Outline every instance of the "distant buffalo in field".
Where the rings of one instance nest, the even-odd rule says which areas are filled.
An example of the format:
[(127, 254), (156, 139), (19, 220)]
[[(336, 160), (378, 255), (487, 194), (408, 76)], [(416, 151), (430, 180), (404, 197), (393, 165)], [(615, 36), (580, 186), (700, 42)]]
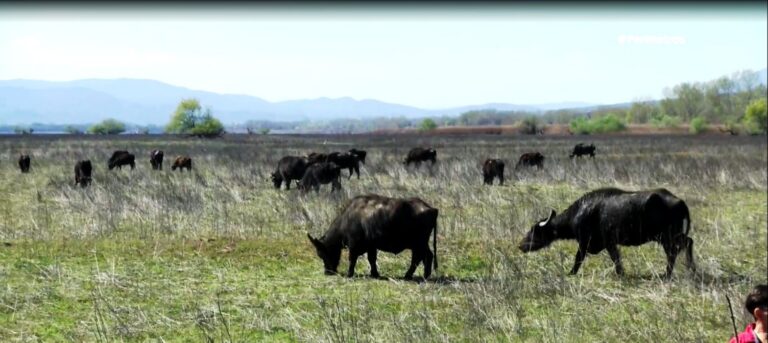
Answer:
[(31, 160), (29, 155), (23, 154), (19, 156), (18, 164), (20, 169), (22, 173), (28, 173), (30, 169), (30, 164)]
[(111, 170), (115, 168), (121, 169), (125, 165), (130, 165), (132, 171), (135, 167), (135, 156), (127, 151), (121, 150), (117, 150), (119, 151), (114, 151), (108, 162), (108, 169)]
[(363, 150), (353, 149), (355, 148), (351, 149), (348, 152), (358, 157), (356, 158), (363, 164), (365, 164), (367, 152)]
[(172, 170), (176, 170), (178, 168), (182, 173), (185, 168), (189, 171), (191, 172), (192, 166), (192, 159), (188, 156), (177, 156), (172, 166)]
[(91, 175), (92, 171), (92, 166), (90, 160), (81, 160), (76, 163), (74, 168), (75, 178), (75, 185), (80, 185), (81, 187), (85, 187), (91, 183), (92, 179)]
[(521, 155), (515, 167), (515, 171), (521, 167), (531, 167), (535, 166), (539, 169), (543, 168), (544, 157), (541, 153), (537, 152), (528, 152), (530, 153), (525, 153)]
[(690, 231), (690, 215), (686, 203), (665, 189), (659, 189), (631, 192), (615, 188), (604, 188), (587, 193), (577, 200), (558, 216), (553, 209), (548, 218), (534, 225), (518, 247), (524, 252), (534, 251), (547, 247), (554, 241), (564, 239), (578, 241), (578, 249), (570, 275), (577, 273), (587, 253), (596, 254), (606, 249), (615, 265), (616, 273), (620, 275), (624, 273), (618, 246), (637, 246), (654, 240), (663, 246), (667, 259), (667, 266), (665, 278), (671, 277), (676, 258), (679, 252), (685, 248), (688, 267), (695, 271), (693, 256), (693, 240), (688, 236)]
[(572, 153), (568, 156), (571, 158), (575, 157), (580, 157), (584, 155), (588, 155), (594, 159), (596, 147), (592, 144), (588, 145), (584, 145), (583, 143), (580, 143), (575, 146), (574, 147)]
[(292, 180), (300, 181), (305, 174), (309, 163), (307, 158), (296, 156), (285, 156), (278, 161), (276, 170), (271, 175), (272, 180), (275, 188), (279, 189), (284, 181), (287, 190), (290, 190), (290, 184)]
[(352, 152), (342, 153), (335, 152), (327, 155), (327, 161), (335, 164), (342, 169), (348, 169), (349, 173), (348, 179), (351, 179), (353, 173), (357, 174), (358, 180), (360, 176), (359, 167), (360, 160), (358, 155), (351, 153)]
[(436, 151), (431, 148), (424, 148), (418, 147), (410, 150), (404, 162), (406, 166), (410, 165), (411, 163), (415, 163), (418, 167), (421, 162), (430, 161), (432, 162), (432, 165), (434, 165), (436, 161)]
[(316, 163), (308, 166), (303, 176), (298, 185), (299, 189), (306, 192), (313, 188), (317, 192), (319, 192), (319, 188), (321, 184), (326, 184), (331, 183), (332, 186), (331, 191), (341, 190), (340, 175), (341, 172), (339, 166), (332, 162), (322, 162), (320, 163)]
[(161, 150), (153, 150), (150, 154), (150, 163), (153, 170), (162, 170), (163, 164), (164, 152)]
[[(347, 272), (348, 277), (354, 276), (355, 265), (359, 256), (366, 254), (370, 264), (372, 277), (379, 277), (376, 261), (378, 250), (397, 254), (409, 248), (412, 252), (411, 263), (405, 275), (405, 279), (411, 279), (418, 265), (423, 262), (425, 279), (431, 275), (433, 265), (437, 270), (437, 225), (438, 209), (432, 207), (422, 200), (417, 198), (404, 199), (392, 198), (372, 194), (354, 197), (336, 218), (322, 237), (315, 238), (308, 234), (309, 239), (315, 247), (318, 256), (323, 260), (325, 274), (330, 275), (336, 274), (343, 248), (349, 248), (349, 268)], [(432, 234), (434, 254), (429, 248), (430, 235)]]
[(504, 171), (505, 165), (503, 161), (499, 159), (487, 159), (483, 164), (482, 170), (483, 176), (484, 184), (491, 185), (493, 184), (493, 180), (498, 177), (499, 181), (499, 185), (504, 185)]

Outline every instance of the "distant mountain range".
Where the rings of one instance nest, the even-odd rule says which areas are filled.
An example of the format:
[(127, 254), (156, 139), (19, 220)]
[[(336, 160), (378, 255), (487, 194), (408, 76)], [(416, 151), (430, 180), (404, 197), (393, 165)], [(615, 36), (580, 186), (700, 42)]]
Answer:
[(165, 124), (181, 99), (193, 97), (199, 99), (202, 105), (211, 107), (216, 117), (226, 124), (239, 123), (251, 120), (290, 121), (305, 120), (322, 120), (348, 118), (362, 119), (380, 117), (404, 116), (410, 118), (461, 114), (466, 111), (484, 109), (527, 111), (542, 111), (570, 107), (594, 106), (594, 104), (576, 102), (538, 105), (521, 105), (497, 103), (468, 106), (438, 110), (426, 109), (368, 99), (358, 100), (347, 97), (331, 99), (325, 98), (272, 102), (253, 96), (245, 95), (223, 94), (180, 87), (153, 80), (131, 79), (88, 79), (82, 80), (58, 82), (31, 80), (12, 80), (0, 81), (0, 124), (49, 123), (91, 123), (110, 117), (136, 124)]
[[(145, 125), (161, 125), (167, 122), (181, 99), (195, 97), (204, 105), (211, 108), (215, 116), (226, 124), (242, 123), (249, 120), (287, 121), (340, 119), (347, 118), (368, 119), (378, 117), (404, 116), (408, 118), (416, 118), (434, 116), (455, 116), (471, 110), (494, 109), (501, 111), (517, 111), (540, 112), (562, 109), (576, 109), (589, 110), (603, 106), (616, 107), (628, 107), (630, 103), (606, 105), (577, 102), (526, 105), (522, 104), (492, 103), (443, 109), (426, 109), (368, 99), (358, 100), (347, 97), (331, 99), (325, 98), (271, 102), (251, 95), (221, 94), (176, 86), (153, 80), (133, 79), (87, 79), (83, 80), (57, 82), (33, 80), (0, 80), (0, 124), (8, 125), (38, 123), (64, 124), (69, 123), (93, 123), (109, 117), (130, 123)], [(759, 71), (760, 83), (767, 84), (767, 69)]]

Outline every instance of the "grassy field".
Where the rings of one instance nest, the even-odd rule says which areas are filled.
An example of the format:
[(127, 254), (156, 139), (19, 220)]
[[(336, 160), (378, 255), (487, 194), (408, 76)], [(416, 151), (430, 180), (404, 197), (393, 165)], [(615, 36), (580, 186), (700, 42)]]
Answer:
[[(680, 136), (546, 137), (478, 136), (233, 136), (215, 141), (156, 136), (126, 137), (0, 136), (0, 342), (108, 341), (223, 342), (280, 341), (331, 342), (465, 342), (486, 341), (542, 342), (725, 342), (733, 333), (726, 297), (732, 298), (739, 331), (747, 322), (741, 308), (744, 296), (754, 284), (766, 282), (768, 251), (768, 178), (766, 137)], [(577, 243), (561, 241), (540, 252), (523, 254), (515, 247), (526, 231), (553, 208), (560, 212), (583, 193), (605, 185), (633, 189), (665, 187), (686, 201), (691, 208), (698, 274), (690, 273), (679, 258), (672, 281), (660, 280), (666, 263), (661, 247), (655, 244), (622, 249), (627, 276), (617, 277), (607, 253), (589, 256), (577, 276), (568, 276)], [(379, 270), (386, 279), (369, 279), (366, 258), (359, 259), (356, 279), (325, 275), (306, 234), (321, 235), (347, 199), (367, 192), (399, 197), (418, 196), (440, 210), (438, 254), (440, 269), (429, 280), (403, 281), (410, 254), (379, 254)], [(361, 179), (343, 180), (343, 192), (332, 195), (328, 184), (317, 195), (274, 189), (268, 178), (280, 156), (346, 150), (353, 147), (369, 150)], [(487, 156), (507, 160), (507, 186), (483, 186), (479, 166)], [(432, 145), (439, 152), (436, 166), (405, 169), (400, 162), (411, 146)], [(94, 183), (85, 189), (73, 186), (75, 160), (89, 157), (94, 164)], [(536, 150), (546, 155), (544, 171), (512, 171), (519, 154)], [(137, 155), (137, 168), (107, 171), (107, 159), (115, 149), (127, 149)], [(570, 148), (580, 140), (598, 146), (596, 159), (569, 160)], [(193, 157), (193, 173), (171, 172), (168, 160), (180, 153)], [(166, 171), (152, 171), (148, 163), (149, 151), (158, 148), (166, 152)], [(22, 175), (15, 160), (21, 150), (32, 155), (32, 173)]]

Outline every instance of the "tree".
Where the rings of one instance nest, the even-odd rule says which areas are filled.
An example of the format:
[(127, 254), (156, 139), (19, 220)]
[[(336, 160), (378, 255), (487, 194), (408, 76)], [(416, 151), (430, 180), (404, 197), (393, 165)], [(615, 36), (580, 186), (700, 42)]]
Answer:
[(764, 133), (768, 132), (768, 118), (766, 98), (752, 101), (746, 109), (744, 119), (745, 124), (749, 130), (754, 133)]
[(533, 116), (532, 116), (525, 118), (521, 123), (521, 133), (526, 134), (533, 135), (538, 134), (540, 129), (541, 129), (539, 126), (539, 122), (537, 118)]
[(125, 124), (115, 119), (109, 118), (88, 128), (88, 132), (92, 134), (109, 135), (114, 135), (119, 134), (125, 132)]
[(82, 131), (77, 127), (70, 125), (69, 125), (65, 127), (64, 131), (69, 134), (76, 135), (82, 134)]
[(436, 129), (437, 125), (435, 121), (429, 118), (425, 118), (421, 123), (420, 126), (420, 130), (423, 131), (431, 131)]
[(177, 107), (172, 116), (171, 121), (167, 124), (165, 129), (167, 133), (184, 134), (188, 134), (200, 137), (214, 137), (221, 136), (224, 132), (223, 124), (217, 119), (213, 117), (209, 108), (203, 111), (198, 99), (191, 98), (189, 99), (183, 99)]

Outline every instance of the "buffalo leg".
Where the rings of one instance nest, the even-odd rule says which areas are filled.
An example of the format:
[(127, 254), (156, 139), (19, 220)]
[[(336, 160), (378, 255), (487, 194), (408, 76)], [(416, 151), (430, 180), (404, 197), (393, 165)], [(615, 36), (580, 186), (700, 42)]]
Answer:
[(617, 246), (615, 245), (610, 245), (606, 247), (611, 258), (615, 265), (615, 270), (618, 275), (624, 275), (624, 269), (622, 264), (621, 259), (620, 253)]
[(587, 252), (586, 247), (583, 248), (580, 246), (576, 253), (575, 258), (574, 264), (570, 272), (569, 271), (569, 275), (576, 275), (585, 258)]
[(353, 277), (356, 263), (359, 256), (360, 255), (350, 250), (349, 257), (349, 269), (348, 267), (347, 277)]
[(412, 253), (412, 257), (410, 266), (405, 275), (405, 279), (409, 279), (408, 280), (412, 279), (414, 273), (418, 265), (424, 258), (424, 252), (421, 250), (413, 250)]
[(692, 239), (690, 237), (686, 237), (685, 239), (686, 245), (686, 259), (687, 265), (690, 270), (695, 272), (696, 271), (696, 267), (693, 258), (693, 247), (694, 243)]
[(424, 270), (424, 279), (426, 279), (430, 277), (432, 271), (433, 253), (429, 250), (428, 246), (426, 249), (425, 247), (425, 255), (423, 260)]
[(504, 183), (504, 175), (502, 172), (499, 176), (499, 185), (503, 185)]
[(370, 249), (367, 253), (367, 257), (370, 265), (371, 273), (371, 277), (375, 278), (379, 278), (381, 276), (380, 275), (377, 268), (377, 251), (374, 247), (374, 249)]
[[(354, 170), (357, 176), (358, 181), (360, 177), (359, 166), (354, 166)], [(351, 175), (350, 173), (350, 177), (351, 179)]]
[(667, 266), (665, 275), (663, 279), (669, 279), (672, 275), (677, 255), (679, 251), (678, 247), (674, 244), (666, 243), (668, 244), (664, 244), (664, 248), (667, 259)]

